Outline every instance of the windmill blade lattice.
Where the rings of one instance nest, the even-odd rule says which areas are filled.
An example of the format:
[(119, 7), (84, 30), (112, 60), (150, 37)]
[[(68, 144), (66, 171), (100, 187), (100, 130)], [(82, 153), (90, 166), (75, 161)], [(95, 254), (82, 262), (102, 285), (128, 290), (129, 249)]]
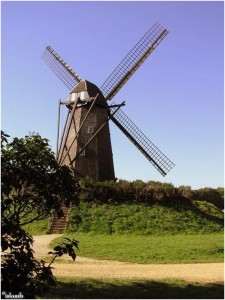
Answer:
[[(161, 174), (164, 176), (176, 165), (171, 161), (144, 135), (141, 131), (129, 118), (120, 108), (115, 114), (112, 118), (112, 120), (119, 128), (131, 141), (143, 154)], [(116, 108), (111, 108), (110, 111), (112, 114)]]
[(107, 100), (111, 100), (115, 95), (140, 66), (146, 59), (154, 50), (169, 32), (164, 28), (157, 22), (149, 29), (149, 30), (132, 49), (121, 62), (103, 84), (100, 89)]
[(74, 70), (56, 53), (49, 45), (45, 50), (42, 56), (42, 58), (50, 68), (63, 83), (71, 90), (76, 84), (77, 83), (81, 81), (81, 79), (78, 74), (74, 72)]

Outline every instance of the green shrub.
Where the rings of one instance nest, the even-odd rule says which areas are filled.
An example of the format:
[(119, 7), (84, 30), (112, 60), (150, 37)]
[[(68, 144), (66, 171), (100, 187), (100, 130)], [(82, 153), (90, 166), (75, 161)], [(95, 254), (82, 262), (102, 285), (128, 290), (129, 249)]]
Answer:
[(214, 188), (204, 188), (200, 189), (193, 191), (193, 199), (202, 201), (206, 201), (213, 204), (219, 208), (222, 209), (224, 208), (224, 189), (222, 188), (212, 189)]
[(205, 200), (213, 204), (221, 209), (223, 208), (223, 196), (224, 188), (219, 188), (215, 189), (211, 188), (207, 188), (196, 190), (192, 190), (190, 186), (181, 186), (177, 188), (171, 183), (164, 183), (156, 181), (152, 181), (144, 182), (140, 180), (130, 181), (124, 180), (120, 180), (116, 182), (113, 181), (97, 182), (92, 179), (87, 177), (80, 180), (80, 191), (79, 198), (81, 202), (86, 202), (106, 204), (112, 204), (131, 203), (136, 204), (140, 203), (151, 204), (155, 203), (168, 204), (168, 203), (173, 204), (195, 200)]

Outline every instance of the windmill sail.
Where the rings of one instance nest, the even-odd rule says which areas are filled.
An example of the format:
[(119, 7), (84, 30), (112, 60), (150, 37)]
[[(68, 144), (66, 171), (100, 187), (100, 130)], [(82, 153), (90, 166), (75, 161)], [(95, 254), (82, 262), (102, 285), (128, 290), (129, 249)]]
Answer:
[[(117, 126), (130, 140), (142, 153), (152, 164), (160, 173), (164, 176), (176, 165), (171, 161), (144, 135), (141, 131), (129, 118), (120, 108), (111, 119)], [(112, 113), (116, 110), (113, 108), (109, 111)]]
[(76, 84), (77, 83), (81, 81), (81, 79), (77, 73), (56, 53), (49, 45), (45, 50), (42, 56), (42, 58), (50, 68), (63, 83), (71, 90)]
[[(77, 173), (84, 177), (88, 175), (99, 180), (110, 180), (114, 178), (114, 170), (109, 129), (107, 124), (97, 138), (92, 141), (89, 136), (101, 125), (108, 122), (110, 113), (110, 118), (162, 175), (164, 176), (174, 167), (174, 163), (169, 160), (138, 128), (121, 110), (116, 111), (118, 105), (107, 106), (106, 100), (111, 100), (115, 95), (146, 59), (155, 49), (169, 32), (158, 23), (155, 23), (150, 29), (132, 49), (116, 68), (104, 83), (99, 90), (96, 86), (89, 82), (81, 79), (75, 71), (48, 45), (42, 57), (47, 64), (59, 78), (71, 91), (70, 96), (75, 99), (79, 93), (79, 106), (74, 105), (73, 111), (69, 112), (62, 136), (60, 146), (57, 150), (59, 160), (66, 164), (70, 165), (75, 164), (74, 167)], [(91, 102), (98, 93), (101, 97), (101, 101), (89, 112), (88, 108)], [(91, 141), (84, 153), (77, 158), (87, 141)], [(77, 134), (77, 130), (82, 127), (82, 131)], [(85, 127), (82, 126), (85, 118)]]
[(115, 95), (122, 87), (140, 66), (154, 50), (169, 32), (164, 28), (157, 22), (149, 29), (149, 30), (132, 49), (121, 62), (111, 74), (103, 84), (100, 88), (106, 100), (111, 100)]

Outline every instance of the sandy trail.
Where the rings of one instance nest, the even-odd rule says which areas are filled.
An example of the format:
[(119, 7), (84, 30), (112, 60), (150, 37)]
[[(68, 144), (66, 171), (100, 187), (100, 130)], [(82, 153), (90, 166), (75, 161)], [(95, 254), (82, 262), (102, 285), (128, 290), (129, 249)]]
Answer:
[[(208, 263), (186, 264), (140, 264), (128, 263), (106, 260), (99, 260), (88, 258), (78, 256), (75, 262), (71, 262), (71, 258), (64, 256), (65, 263), (54, 263), (53, 267), (55, 268), (53, 272), (55, 276), (69, 276), (83, 278), (93, 278), (98, 279), (102, 278), (127, 279), (144, 279), (148, 280), (165, 279), (180, 279), (197, 283), (220, 283), (224, 281), (224, 263)], [(37, 258), (46, 257), (49, 250), (48, 246), (52, 240), (62, 235), (58, 234), (52, 234), (50, 235), (34, 236), (34, 245), (35, 255)]]

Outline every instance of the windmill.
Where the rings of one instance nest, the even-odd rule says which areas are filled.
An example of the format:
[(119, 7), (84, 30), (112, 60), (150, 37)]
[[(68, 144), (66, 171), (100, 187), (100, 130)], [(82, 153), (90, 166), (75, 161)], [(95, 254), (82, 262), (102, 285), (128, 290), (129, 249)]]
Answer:
[(68, 109), (67, 117), (59, 144), (59, 122), (58, 122), (57, 145), (56, 157), (59, 163), (68, 165), (73, 168), (75, 176), (80, 177), (89, 176), (99, 181), (110, 180), (115, 180), (112, 150), (109, 127), (110, 119), (140, 151), (160, 173), (164, 176), (174, 167), (174, 163), (169, 160), (141, 131), (120, 108), (126, 103), (117, 104), (109, 102), (118, 92), (127, 81), (167, 35), (169, 31), (156, 22), (131, 50), (115, 69), (99, 89), (95, 84), (81, 78), (49, 45), (41, 57), (59, 78), (69, 89), (70, 93), (65, 102), (59, 101), (59, 117), (61, 105), (65, 105)]

